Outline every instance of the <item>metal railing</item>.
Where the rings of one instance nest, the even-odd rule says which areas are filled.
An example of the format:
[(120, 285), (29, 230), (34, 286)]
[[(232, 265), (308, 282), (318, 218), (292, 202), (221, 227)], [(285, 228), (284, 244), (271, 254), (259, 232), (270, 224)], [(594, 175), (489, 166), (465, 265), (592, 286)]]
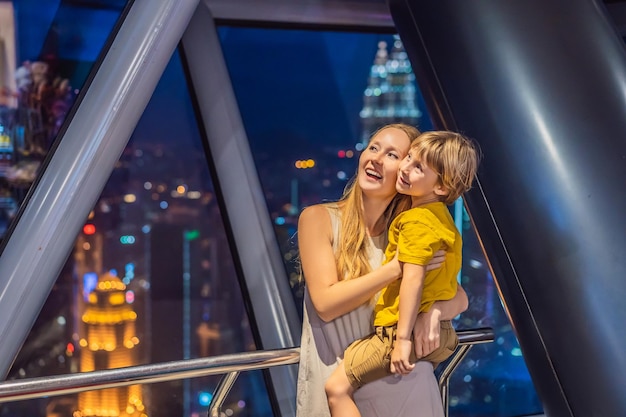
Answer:
[[(93, 390), (133, 385), (140, 383), (145, 384), (216, 375), (224, 375), (218, 384), (209, 407), (208, 416), (215, 417), (220, 415), (222, 405), (241, 371), (264, 369), (284, 365), (295, 364), (299, 362), (300, 348), (283, 349), (238, 353), (206, 358), (176, 361), (73, 374), (32, 378), (4, 382), (0, 383), (0, 403), (44, 397), (78, 393)], [(488, 328), (456, 331), (460, 341), (459, 346), (445, 366), (439, 377), (439, 385), (446, 416), (448, 415), (449, 378), (472, 346), (476, 344), (494, 341), (493, 329)]]
[(299, 360), (299, 348), (282, 349), (250, 352), (222, 355), (213, 357), (168, 362), (89, 372), (17, 380), (0, 383), (0, 403), (19, 400), (78, 393), (92, 390), (134, 385), (138, 383), (153, 383), (224, 374), (236, 371), (264, 369), (280, 365), (296, 364)]

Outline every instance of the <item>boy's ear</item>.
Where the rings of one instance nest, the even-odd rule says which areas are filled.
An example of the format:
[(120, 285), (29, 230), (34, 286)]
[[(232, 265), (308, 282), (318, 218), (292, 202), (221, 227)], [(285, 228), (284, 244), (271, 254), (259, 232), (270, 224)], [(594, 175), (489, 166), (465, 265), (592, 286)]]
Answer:
[(444, 186), (441, 184), (437, 184), (434, 189), (435, 194), (439, 196), (446, 196), (449, 194), (449, 190)]

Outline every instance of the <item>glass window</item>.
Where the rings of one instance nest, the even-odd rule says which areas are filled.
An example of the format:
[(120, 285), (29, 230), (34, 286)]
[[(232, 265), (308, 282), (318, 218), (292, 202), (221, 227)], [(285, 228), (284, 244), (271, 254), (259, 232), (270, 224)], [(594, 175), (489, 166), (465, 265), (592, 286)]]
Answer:
[[(260, 177), (297, 303), (301, 307), (302, 285), (298, 275), (296, 239), (297, 218), (302, 208), (322, 201), (338, 199), (355, 170), (360, 150), (376, 127), (396, 120), (416, 125), (423, 131), (433, 128), (401, 43), (396, 36), (378, 34), (221, 27), (219, 33), (234, 89)], [(460, 279), (470, 298), (470, 308), (455, 321), (458, 329), (491, 326), (496, 334), (496, 342), (474, 347), (452, 378), (450, 390), (451, 413), (460, 416), (513, 416), (540, 412), (541, 408), (514, 334), (500, 302), (497, 291), (466, 213), (460, 201), (452, 210), (464, 237), (464, 263)]]
[[(114, 368), (256, 350), (253, 324), (249, 322), (209, 168), (179, 56), (175, 52), (133, 134), (92, 211), (86, 219), (66, 264), (10, 371), (8, 380)], [(219, 380), (218, 376), (147, 385), (115, 388), (72, 395), (0, 404), (0, 414), (22, 416), (71, 415), (75, 417), (93, 414), (143, 417), (204, 415)], [(255, 371), (241, 373), (222, 409), (235, 416), (273, 416), (263, 372)], [(102, 19), (104, 26), (89, 29), (82, 41), (76, 38), (59, 54), (66, 64), (57, 66), (60, 75), (72, 78), (74, 85), (81, 85), (99, 52), (92, 49), (98, 38), (102, 45), (116, 20)], [(93, 2), (100, 8), (94, 9), (81, 2), (85, 8), (61, 7), (50, 10), (45, 7), (37, 15), (34, 4), (20, 4), (21, 12), (58, 22), (60, 46), (71, 40), (64, 33), (72, 21), (84, 19), (74, 30), (94, 25), (111, 12), (104, 2)], [(91, 46), (85, 49), (78, 47), (83, 41)]]
[[(9, 380), (222, 354), (256, 349), (252, 325), (248, 319), (180, 61), (175, 55), (96, 205), (76, 239), (76, 245), (10, 371)], [(338, 198), (354, 171), (362, 144), (375, 126), (401, 119), (427, 130), (433, 128), (398, 39), (390, 35), (222, 27), (219, 31), (236, 95), (297, 304), (301, 306), (302, 286), (298, 276), (295, 234), (298, 214), (304, 206)], [(37, 0), (0, 1), (0, 239), (10, 224), (124, 8), (126, 0), (41, 1)], [(454, 211), (465, 240), (465, 260), (460, 280), (470, 296), (470, 309), (456, 321), (457, 328), (494, 327), (497, 342), (474, 347), (451, 382), (451, 404), (454, 415), (507, 416), (535, 413), (541, 409), (516, 341), (466, 214), (458, 204)], [(0, 415), (54, 415), (68, 410), (77, 417), (85, 410), (118, 399), (112, 415), (203, 415), (217, 378), (196, 379), (0, 405)], [(242, 373), (226, 404), (238, 416), (272, 414), (262, 372)]]

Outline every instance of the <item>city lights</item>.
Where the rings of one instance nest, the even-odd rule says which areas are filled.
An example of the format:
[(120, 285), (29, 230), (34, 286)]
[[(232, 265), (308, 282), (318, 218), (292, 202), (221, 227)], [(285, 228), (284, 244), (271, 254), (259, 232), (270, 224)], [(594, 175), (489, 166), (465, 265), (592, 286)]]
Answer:
[(313, 159), (309, 159), (307, 160), (297, 160), (295, 163), (295, 167), (299, 169), (304, 169), (313, 168), (315, 165), (316, 164), (314, 160)]
[(85, 224), (83, 228), (83, 233), (86, 235), (91, 235), (95, 234), (96, 230), (96, 229), (95, 225), (91, 224)]
[(196, 229), (188, 231), (186, 231), (184, 232), (184, 236), (187, 241), (191, 241), (196, 239), (200, 237), (200, 231)]
[(125, 245), (129, 245), (134, 244), (136, 240), (135, 236), (131, 235), (124, 235), (120, 237), (120, 243)]

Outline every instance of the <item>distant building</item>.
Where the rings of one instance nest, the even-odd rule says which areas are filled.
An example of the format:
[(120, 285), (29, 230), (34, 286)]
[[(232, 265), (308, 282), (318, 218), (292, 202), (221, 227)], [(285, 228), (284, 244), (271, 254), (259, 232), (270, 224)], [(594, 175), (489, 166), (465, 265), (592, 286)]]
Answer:
[(362, 129), (361, 143), (365, 145), (374, 131), (385, 124), (394, 123), (405, 123), (417, 127), (422, 114), (416, 103), (416, 92), (415, 77), (409, 60), (399, 37), (395, 34), (393, 44), (389, 53), (387, 42), (381, 40), (378, 44), (378, 50), (371, 68), (367, 86), (364, 92), (363, 101), (363, 107), (360, 114)]
[[(136, 349), (140, 339), (136, 336), (135, 323), (137, 315), (126, 299), (126, 287), (119, 278), (107, 272), (99, 276), (97, 284), (88, 296), (88, 301), (82, 319), (84, 326), (84, 334), (79, 343), (81, 347), (80, 366), (81, 372), (126, 367), (137, 364)], [(129, 417), (146, 417), (141, 385), (130, 386), (83, 392), (78, 395), (78, 410), (74, 413), (74, 417), (106, 417), (110, 416)]]

